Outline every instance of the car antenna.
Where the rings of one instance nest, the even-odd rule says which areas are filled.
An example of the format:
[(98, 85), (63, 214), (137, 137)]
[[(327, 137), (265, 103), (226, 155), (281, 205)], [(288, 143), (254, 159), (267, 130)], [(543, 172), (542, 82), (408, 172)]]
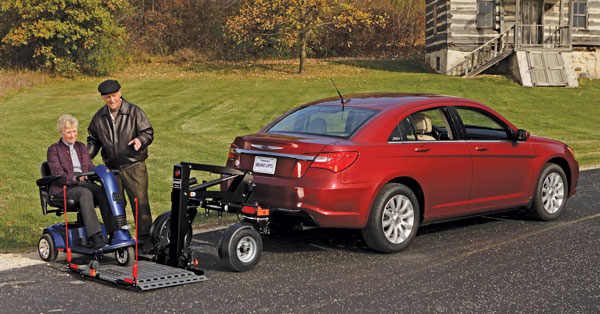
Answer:
[(344, 111), (345, 103), (349, 102), (348, 101), (344, 99), (342, 95), (336, 85), (333, 79), (334, 78), (330, 78), (330, 80), (334, 86), (340, 98), (342, 105), (342, 112)]

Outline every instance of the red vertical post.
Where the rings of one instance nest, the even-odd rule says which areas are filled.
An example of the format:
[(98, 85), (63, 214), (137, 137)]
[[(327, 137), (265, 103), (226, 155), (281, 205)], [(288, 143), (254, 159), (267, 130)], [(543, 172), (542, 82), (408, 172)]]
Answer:
[(137, 281), (138, 261), (138, 228), (139, 230), (138, 221), (138, 198), (134, 198), (134, 200), (136, 208), (136, 213), (135, 222), (136, 226), (135, 239), (135, 263), (133, 266), (133, 278), (137, 286)]
[(66, 192), (67, 186), (63, 184), (63, 190), (64, 206), (65, 226), (66, 232), (65, 236), (66, 242), (67, 261), (68, 265), (70, 265), (71, 259), (71, 249), (70, 249), (68, 241), (69, 237), (68, 230), (67, 211)]

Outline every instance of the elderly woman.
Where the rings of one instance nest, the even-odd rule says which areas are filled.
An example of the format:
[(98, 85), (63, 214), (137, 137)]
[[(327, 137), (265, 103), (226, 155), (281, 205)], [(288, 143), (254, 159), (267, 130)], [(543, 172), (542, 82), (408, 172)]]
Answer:
[(113, 231), (112, 212), (105, 192), (103, 188), (93, 183), (84, 181), (85, 178), (81, 177), (77, 181), (75, 177), (77, 174), (91, 171), (94, 166), (84, 144), (77, 141), (77, 134), (78, 123), (77, 119), (70, 115), (63, 115), (58, 120), (58, 130), (61, 134), (61, 138), (58, 142), (51, 145), (47, 151), (47, 160), (52, 175), (60, 175), (64, 177), (54, 181), (50, 187), (50, 193), (53, 195), (58, 195), (62, 197), (62, 189), (63, 185), (67, 185), (66, 194), (67, 198), (73, 199), (79, 203), (79, 210), (83, 220), (88, 241), (96, 249), (103, 247), (105, 244), (101, 231), (101, 227), (94, 208), (94, 201), (95, 199), (100, 208), (106, 230), (109, 234)]

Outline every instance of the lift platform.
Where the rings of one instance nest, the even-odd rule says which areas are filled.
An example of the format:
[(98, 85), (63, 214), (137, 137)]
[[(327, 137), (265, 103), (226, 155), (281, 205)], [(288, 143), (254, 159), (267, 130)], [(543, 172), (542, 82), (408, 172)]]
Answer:
[(204, 274), (199, 274), (190, 270), (168, 266), (150, 261), (142, 260), (138, 262), (137, 284), (132, 277), (132, 269), (114, 264), (103, 264), (94, 268), (87, 265), (79, 266), (78, 271), (83, 275), (92, 277), (112, 283), (127, 286), (134, 286), (139, 290), (144, 291), (204, 281), (208, 279)]

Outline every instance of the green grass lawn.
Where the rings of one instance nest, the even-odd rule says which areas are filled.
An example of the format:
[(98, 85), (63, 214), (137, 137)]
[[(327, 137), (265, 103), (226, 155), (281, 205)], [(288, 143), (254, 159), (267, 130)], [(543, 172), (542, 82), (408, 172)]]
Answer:
[[(120, 81), (124, 97), (144, 109), (155, 128), (155, 140), (149, 150), (150, 200), (154, 217), (170, 208), (171, 174), (174, 164), (184, 161), (224, 165), (229, 145), (235, 136), (254, 132), (288, 109), (308, 101), (337, 95), (329, 80), (333, 78), (343, 94), (367, 92), (410, 92), (443, 94), (474, 99), (490, 106), (505, 116), (517, 126), (537, 135), (552, 137), (567, 143), (575, 150), (577, 159), (584, 168), (600, 165), (600, 138), (596, 129), (600, 124), (600, 81), (582, 80), (579, 88), (525, 88), (502, 76), (484, 76), (473, 79), (465, 79), (428, 73), (415, 61), (342, 60), (309, 62), (307, 74), (296, 74), (296, 63), (278, 62), (247, 65), (208, 65), (188, 67), (167, 66), (130, 69), (112, 76)], [(34, 181), (39, 177), (39, 164), (46, 159), (46, 148), (60, 137), (56, 128), (56, 119), (63, 114), (70, 113), (80, 120), (79, 139), (85, 143), (87, 126), (92, 116), (103, 103), (96, 90), (102, 78), (47, 79), (35, 87), (5, 92), (0, 99), (0, 230), (0, 250), (35, 247), (43, 227), (63, 219), (53, 215), (43, 216), (40, 209), (38, 191)], [(102, 163), (99, 155), (94, 163)]]

